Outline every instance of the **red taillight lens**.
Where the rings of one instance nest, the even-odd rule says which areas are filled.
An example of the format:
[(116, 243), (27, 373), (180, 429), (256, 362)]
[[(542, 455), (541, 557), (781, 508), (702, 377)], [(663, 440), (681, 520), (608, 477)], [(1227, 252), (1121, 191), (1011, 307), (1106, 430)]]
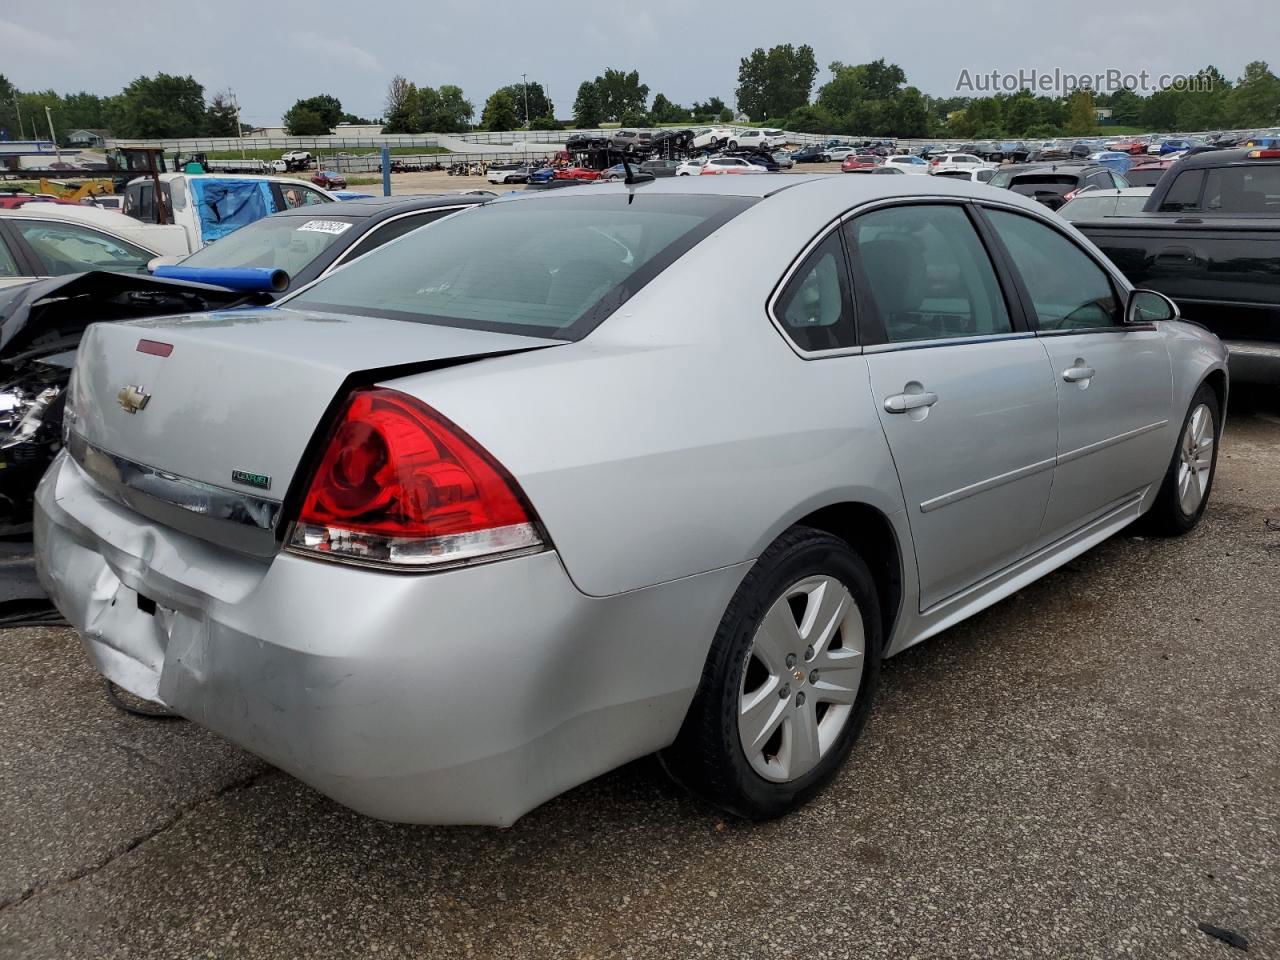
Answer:
[(1072, 200), (1076, 195), (1077, 191), (1073, 190), (1065, 194), (1063, 198), (1064, 202), (1068, 202)]
[(343, 409), (323, 457), (312, 478), (290, 538), (290, 546), (296, 550), (341, 559), (421, 567), (465, 562), (542, 548), (543, 542), (531, 510), (525, 504), (515, 481), (499, 463), (463, 431), (416, 398), (384, 387), (354, 390)]

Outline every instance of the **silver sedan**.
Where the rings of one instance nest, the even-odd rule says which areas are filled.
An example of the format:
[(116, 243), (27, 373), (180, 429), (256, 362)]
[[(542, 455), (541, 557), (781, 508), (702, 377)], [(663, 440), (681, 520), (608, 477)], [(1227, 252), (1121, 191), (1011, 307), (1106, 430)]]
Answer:
[(269, 308), (92, 326), (85, 337), (68, 403), (65, 449), (38, 489), (37, 544), (41, 578), (105, 677), (220, 733), (351, 807), (377, 817), (414, 822), (508, 824), (544, 800), (628, 760), (657, 751), (675, 778), (729, 810), (754, 819), (781, 815), (828, 784), (855, 744), (872, 704), (881, 662), (1003, 598), (1137, 520), (1166, 536), (1194, 528), (1208, 501), (1229, 383), (1222, 345), (1160, 295), (1136, 290), (1084, 237), (1030, 199), (940, 177), (811, 177), (774, 175), (588, 186), (477, 206), (392, 242)]

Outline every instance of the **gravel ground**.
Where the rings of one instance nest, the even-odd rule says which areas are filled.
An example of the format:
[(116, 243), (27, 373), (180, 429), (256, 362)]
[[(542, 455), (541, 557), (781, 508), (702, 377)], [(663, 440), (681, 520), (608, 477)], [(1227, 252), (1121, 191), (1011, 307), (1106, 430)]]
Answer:
[(0, 958), (528, 957), (629, 958), (718, 957), (1228, 957), (1233, 949), (1195, 929), (1202, 920), (1247, 936), (1252, 957), (1280, 957), (1280, 670), (1275, 653), (1280, 605), (1280, 408), (1266, 402), (1231, 415), (1210, 511), (1194, 535), (1171, 542), (1121, 535), (978, 617), (886, 663), (881, 701), (850, 764), (831, 789), (793, 817), (760, 826), (727, 819), (668, 784), (649, 760), (633, 764), (555, 799), (508, 830), (406, 827), (360, 818), (190, 723), (136, 719), (114, 711), (66, 629), (14, 629), (0, 639)]

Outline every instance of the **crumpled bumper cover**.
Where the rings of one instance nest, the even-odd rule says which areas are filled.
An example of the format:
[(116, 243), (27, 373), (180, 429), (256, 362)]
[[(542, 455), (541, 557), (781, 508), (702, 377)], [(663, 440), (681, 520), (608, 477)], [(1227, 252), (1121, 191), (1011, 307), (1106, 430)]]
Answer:
[(675, 737), (698, 681), (710, 639), (745, 565), (606, 598), (591, 598), (577, 591), (553, 552), (434, 574), (401, 576), (279, 553), (269, 561), (243, 556), (149, 522), (103, 496), (74, 462), (61, 455), (43, 479), (36, 497), (37, 564), (42, 582), (102, 674), (135, 694), (160, 701), (356, 810), (380, 818), (407, 822), (509, 824), (533, 806), (604, 771), (666, 745)]

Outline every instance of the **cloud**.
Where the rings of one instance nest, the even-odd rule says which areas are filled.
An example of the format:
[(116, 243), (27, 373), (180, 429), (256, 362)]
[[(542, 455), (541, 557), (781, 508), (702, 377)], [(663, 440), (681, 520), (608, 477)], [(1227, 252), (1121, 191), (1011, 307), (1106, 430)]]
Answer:
[(65, 58), (73, 54), (75, 45), (68, 41), (59, 40), (7, 20), (0, 19), (0, 49), (12, 51), (21, 50), (27, 54)]
[(370, 72), (385, 74), (387, 72), (377, 57), (364, 49), (337, 37), (325, 36), (312, 32), (302, 32), (291, 37), (291, 44), (304, 52), (318, 54), (336, 61), (334, 66), (341, 69), (352, 67)]

